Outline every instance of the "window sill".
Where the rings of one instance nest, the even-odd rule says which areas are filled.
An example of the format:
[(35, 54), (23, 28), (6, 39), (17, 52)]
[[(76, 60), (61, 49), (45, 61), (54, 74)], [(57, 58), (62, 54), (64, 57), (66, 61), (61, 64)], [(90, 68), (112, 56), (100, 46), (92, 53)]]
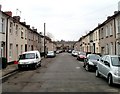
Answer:
[(120, 34), (120, 32), (117, 32), (117, 34)]
[(111, 38), (113, 35), (110, 35)]
[(108, 36), (105, 37), (108, 38)]

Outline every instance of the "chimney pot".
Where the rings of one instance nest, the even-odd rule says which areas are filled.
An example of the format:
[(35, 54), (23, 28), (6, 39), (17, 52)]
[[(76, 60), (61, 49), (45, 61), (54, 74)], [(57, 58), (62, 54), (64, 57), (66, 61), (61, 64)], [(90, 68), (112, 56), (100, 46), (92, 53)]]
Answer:
[(114, 11), (114, 14), (117, 14), (118, 12), (119, 11)]
[(12, 12), (10, 11), (5, 11), (4, 13), (12, 17)]
[(112, 16), (108, 16), (107, 19), (108, 19)]

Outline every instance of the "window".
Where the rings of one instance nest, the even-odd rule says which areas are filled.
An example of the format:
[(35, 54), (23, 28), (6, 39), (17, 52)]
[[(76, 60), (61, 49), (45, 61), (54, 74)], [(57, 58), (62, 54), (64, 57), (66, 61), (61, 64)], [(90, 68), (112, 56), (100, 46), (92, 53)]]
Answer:
[(27, 30), (25, 30), (25, 39), (27, 39)]
[(18, 57), (18, 44), (16, 44), (16, 54)]
[(101, 39), (103, 39), (104, 35), (103, 28), (102, 27), (101, 31), (100, 35), (101, 33)]
[(120, 57), (111, 57), (112, 65), (115, 66), (120, 66)]
[(5, 19), (3, 18), (1, 18), (1, 21), (0, 32), (5, 32)]
[(101, 60), (102, 64), (105, 60), (106, 56), (103, 56)]
[(110, 27), (110, 35), (113, 35), (113, 27), (111, 22)]
[(1, 47), (0, 50), (0, 57), (3, 57), (3, 47)]
[(96, 34), (96, 41), (98, 37), (97, 36), (97, 31)]
[(16, 25), (16, 35), (18, 35), (18, 25)]
[(23, 51), (23, 45), (21, 45), (21, 55)]
[(36, 59), (38, 59), (38, 56), (36, 52)]
[(10, 31), (8, 31), (12, 34), (13, 27), (13, 23), (11, 21), (10, 24)]
[(35, 53), (26, 53), (28, 54), (24, 54), (20, 55), (20, 59), (19, 57), (20, 60), (29, 59), (34, 59), (35, 57)]
[(120, 33), (120, 18), (118, 18), (117, 21), (118, 26), (117, 29), (118, 27), (118, 32), (116, 33)]
[(23, 40), (23, 30), (21, 30), (21, 37)]
[(120, 43), (118, 41), (116, 46), (117, 50), (117, 55), (120, 55)]
[(111, 56), (112, 54), (113, 56), (113, 42), (111, 42), (109, 46)]
[(10, 44), (9, 51), (9, 57), (12, 58), (12, 52), (13, 46), (14, 45)]
[(109, 54), (109, 45), (107, 43), (106, 48), (106, 54)]
[[(105, 61), (108, 61), (106, 62), (110, 63), (110, 59), (107, 55)], [(105, 65), (108, 66), (108, 65), (109, 64)]]
[(108, 26), (106, 26), (106, 32), (105, 30), (106, 34), (106, 37), (108, 37), (108, 31), (109, 33), (108, 28)]

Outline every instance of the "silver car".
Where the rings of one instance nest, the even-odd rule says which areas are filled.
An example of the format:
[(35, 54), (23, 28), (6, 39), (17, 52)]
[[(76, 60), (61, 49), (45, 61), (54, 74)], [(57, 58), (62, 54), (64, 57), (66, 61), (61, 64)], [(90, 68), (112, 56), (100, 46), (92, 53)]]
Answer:
[(116, 84), (120, 84), (120, 56), (116, 55), (106, 55), (102, 57), (101, 60), (97, 61), (100, 63), (97, 63), (96, 76), (97, 77), (99, 77), (101, 75), (107, 79), (108, 80), (108, 84), (111, 85), (113, 85), (115, 83)]

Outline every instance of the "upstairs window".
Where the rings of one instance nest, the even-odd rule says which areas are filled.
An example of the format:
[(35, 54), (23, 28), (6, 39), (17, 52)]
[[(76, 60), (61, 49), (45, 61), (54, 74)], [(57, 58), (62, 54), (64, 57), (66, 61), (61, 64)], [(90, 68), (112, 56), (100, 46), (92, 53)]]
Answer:
[(25, 39), (27, 39), (27, 30), (25, 30)]
[(16, 25), (16, 35), (18, 35), (18, 25)]
[(10, 34), (14, 33), (12, 32), (13, 30), (13, 24), (14, 23), (10, 22), (10, 30), (9, 28), (10, 32), (9, 30)]
[(5, 32), (5, 19), (3, 18), (1, 18), (0, 31), (1, 32)]
[(109, 30), (108, 32), (108, 27), (107, 25), (105, 29), (106, 35), (107, 38), (108, 36), (108, 34)]
[(118, 18), (117, 21), (117, 25), (118, 27), (117, 26), (118, 30), (117, 33), (120, 33), (120, 18)]
[(21, 37), (23, 40), (23, 28), (21, 28)]
[(101, 33), (101, 39), (105, 38), (104, 37), (104, 34), (103, 29), (102, 27), (101, 31), (100, 35)]
[(113, 26), (111, 22), (110, 27), (110, 35), (113, 35)]

